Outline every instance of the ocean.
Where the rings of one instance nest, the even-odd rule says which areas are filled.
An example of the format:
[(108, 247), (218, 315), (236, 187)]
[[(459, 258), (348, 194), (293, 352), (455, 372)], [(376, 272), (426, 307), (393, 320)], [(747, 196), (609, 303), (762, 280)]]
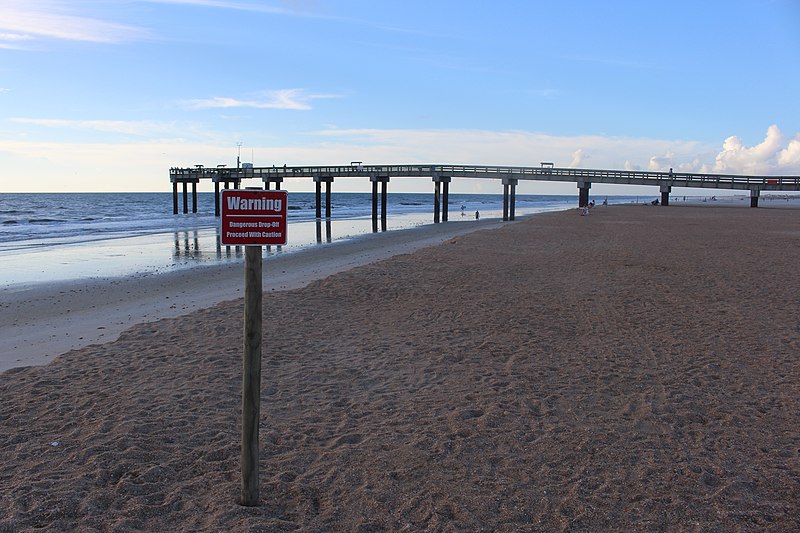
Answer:
[[(172, 215), (172, 193), (0, 193), (0, 287), (11, 288), (40, 283), (88, 278), (105, 278), (139, 274), (148, 274), (227, 261), (241, 261), (242, 251), (237, 247), (222, 246), (219, 241), (219, 219), (214, 216), (214, 194), (202, 191), (198, 196), (198, 213)], [(289, 193), (288, 246), (265, 248), (264, 254), (290, 253), (310, 246), (329, 245), (341, 240), (355, 238), (372, 232), (371, 193), (334, 193), (331, 197), (332, 219), (315, 220), (315, 193)], [(433, 223), (433, 194), (389, 193), (387, 197), (387, 231), (393, 231)], [(502, 217), (502, 195), (451, 194), (449, 198), (449, 223), (467, 223), (474, 221), (476, 210), (484, 220)], [(517, 217), (575, 207), (578, 196), (534, 195), (517, 195), (515, 212)], [(632, 203), (635, 197), (617, 196), (608, 198), (609, 203)]]

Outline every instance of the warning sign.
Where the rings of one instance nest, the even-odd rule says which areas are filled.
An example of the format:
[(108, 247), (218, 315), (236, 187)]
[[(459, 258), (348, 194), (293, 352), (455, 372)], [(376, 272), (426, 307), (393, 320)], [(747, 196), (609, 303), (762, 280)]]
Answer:
[(287, 211), (288, 195), (287, 191), (277, 191), (245, 189), (221, 190), (221, 244), (226, 245), (261, 246), (268, 245), (287, 245)]

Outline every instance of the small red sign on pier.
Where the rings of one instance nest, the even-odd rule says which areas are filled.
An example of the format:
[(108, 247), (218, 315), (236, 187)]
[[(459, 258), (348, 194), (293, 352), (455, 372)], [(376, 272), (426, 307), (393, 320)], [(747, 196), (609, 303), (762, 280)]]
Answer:
[(287, 245), (287, 227), (288, 195), (287, 191), (280, 191), (245, 189), (228, 189), (221, 191), (221, 244), (226, 245), (259, 246), (280, 245)]

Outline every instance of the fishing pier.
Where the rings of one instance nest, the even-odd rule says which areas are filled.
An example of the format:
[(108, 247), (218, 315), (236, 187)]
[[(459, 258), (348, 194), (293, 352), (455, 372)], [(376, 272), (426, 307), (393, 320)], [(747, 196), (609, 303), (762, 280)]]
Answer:
[(750, 190), (750, 207), (757, 207), (761, 191), (800, 191), (800, 176), (768, 176), (690, 173), (616, 170), (569, 168), (554, 167), (552, 163), (543, 163), (537, 167), (451, 165), (364, 165), (358, 161), (349, 165), (329, 166), (254, 167), (245, 163), (239, 168), (216, 167), (170, 168), (170, 178), (173, 188), (173, 212), (178, 215), (180, 183), (183, 194), (183, 213), (188, 213), (188, 185), (192, 186), (192, 212), (197, 212), (197, 185), (202, 180), (210, 180), (214, 183), (216, 216), (220, 216), (220, 184), (225, 188), (240, 188), (245, 180), (262, 180), (265, 189), (279, 189), (286, 179), (312, 179), (316, 187), (316, 218), (322, 218), (322, 186), (325, 186), (325, 218), (331, 217), (331, 189), (335, 178), (363, 178), (372, 184), (372, 212), (373, 226), (377, 227), (378, 214), (385, 226), (387, 188), (391, 178), (417, 177), (430, 178), (433, 183), (433, 218), (435, 223), (448, 220), (448, 205), (449, 185), (454, 178), (497, 180), (503, 187), (503, 221), (514, 220), (516, 188), (520, 180), (570, 182), (576, 183), (578, 190), (578, 207), (589, 205), (589, 192), (593, 183), (656, 186), (660, 189), (662, 206), (668, 206), (672, 187), (715, 189)]

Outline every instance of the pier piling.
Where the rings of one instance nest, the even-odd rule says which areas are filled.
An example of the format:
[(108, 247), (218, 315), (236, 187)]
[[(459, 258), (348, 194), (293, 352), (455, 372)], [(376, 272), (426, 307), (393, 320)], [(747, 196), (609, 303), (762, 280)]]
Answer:
[(449, 183), (451, 182), (451, 178), (446, 176), (440, 176), (436, 175), (431, 179), (434, 183), (434, 223), (437, 223), (448, 220), (449, 190)]
[(518, 181), (518, 179), (510, 177), (502, 177), (503, 189), (503, 221), (515, 221), (515, 200), (516, 188)]
[(387, 193), (388, 183), (390, 179), (389, 176), (379, 176), (374, 174), (369, 177), (372, 184), (372, 212), (373, 232), (378, 232), (378, 184), (381, 183), (381, 197), (380, 202), (381, 210), (381, 223), (382, 231), (386, 231), (387, 209)]
[(670, 198), (671, 186), (667, 185), (663, 185), (660, 187), (661, 197), (661, 206), (668, 206)]
[(314, 176), (313, 181), (315, 182), (316, 202), (316, 218), (321, 218), (321, 203), (322, 183), (325, 182), (325, 218), (331, 218), (331, 185), (334, 180), (333, 176)]
[(760, 193), (760, 189), (756, 188), (752, 188), (750, 192), (750, 207), (753, 208), (757, 208), (758, 206), (759, 199)]
[(447, 221), (449, 206), (449, 183), (452, 178), (472, 178), (502, 180), (504, 187), (504, 220), (515, 220), (515, 190), (518, 181), (575, 182), (579, 190), (578, 206), (583, 207), (589, 205), (589, 193), (592, 183), (626, 185), (660, 186), (660, 205), (669, 205), (672, 186), (706, 189), (751, 190), (751, 207), (757, 207), (761, 191), (800, 191), (800, 176), (737, 175), (677, 172), (602, 169), (562, 168), (554, 167), (552, 163), (543, 163), (541, 167), (454, 165), (364, 165), (360, 162), (353, 162), (349, 165), (280, 167), (265, 167), (227, 168), (222, 164), (214, 168), (196, 164), (194, 168), (170, 167), (170, 181), (173, 185), (173, 214), (179, 214), (179, 182), (184, 190), (183, 212), (188, 214), (188, 183), (192, 183), (193, 212), (197, 212), (197, 185), (201, 179), (211, 179), (215, 184), (215, 215), (220, 215), (219, 194), (220, 184), (224, 183), (225, 189), (240, 189), (241, 179), (262, 178), (268, 190), (273, 181), (278, 187), (282, 180), (288, 178), (315, 178), (317, 194), (316, 217), (322, 217), (321, 183), (326, 183), (326, 218), (331, 216), (331, 184), (335, 176), (346, 177), (369, 176), (373, 186), (373, 210), (374, 230), (377, 231), (378, 203), (378, 183), (382, 184), (382, 220), (386, 218), (386, 188), (390, 176), (411, 178), (432, 177), (435, 184), (434, 197), (434, 222)]
[(587, 181), (581, 181), (583, 180), (577, 182), (579, 190), (579, 207), (585, 207), (589, 205), (589, 191), (591, 187), (591, 183)]

